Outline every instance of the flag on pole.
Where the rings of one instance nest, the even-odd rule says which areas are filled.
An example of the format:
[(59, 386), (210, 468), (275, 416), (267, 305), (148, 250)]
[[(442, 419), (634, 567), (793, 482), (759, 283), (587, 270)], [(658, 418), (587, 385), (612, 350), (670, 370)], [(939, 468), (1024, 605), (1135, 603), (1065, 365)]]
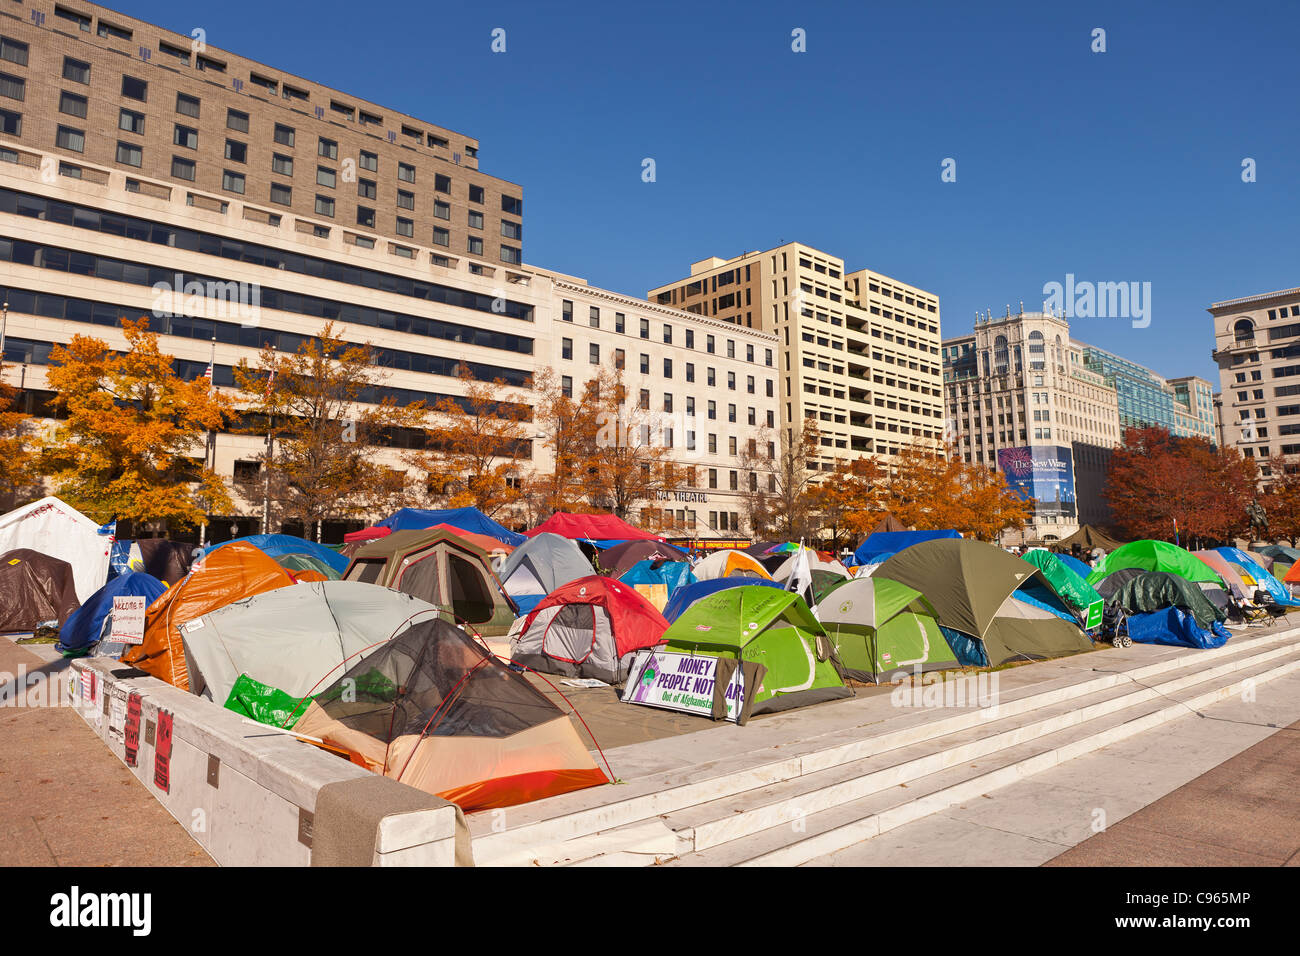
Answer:
[(272, 391), (276, 371), (274, 367), (273, 367), (268, 378), (264, 397), (269, 399)]
[(210, 363), (205, 370), (204, 377), (211, 383), (213, 376), (213, 365)]

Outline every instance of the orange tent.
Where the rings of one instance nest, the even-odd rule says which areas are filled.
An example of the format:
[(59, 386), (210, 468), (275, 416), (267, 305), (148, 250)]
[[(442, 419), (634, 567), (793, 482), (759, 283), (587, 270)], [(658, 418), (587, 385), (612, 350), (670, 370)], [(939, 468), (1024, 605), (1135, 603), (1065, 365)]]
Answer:
[(313, 571), (289, 572), (257, 547), (241, 542), (234, 542), (211, 552), (193, 565), (186, 577), (165, 592), (147, 608), (143, 643), (124, 652), (120, 660), (184, 690), (189, 691), (189, 678), (179, 626), (240, 599), (306, 581), (324, 580), (323, 576)]

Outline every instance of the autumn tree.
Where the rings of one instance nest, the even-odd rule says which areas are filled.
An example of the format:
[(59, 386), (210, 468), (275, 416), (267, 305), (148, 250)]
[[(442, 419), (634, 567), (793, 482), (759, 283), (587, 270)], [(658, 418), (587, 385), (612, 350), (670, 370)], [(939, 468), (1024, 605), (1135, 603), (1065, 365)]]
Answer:
[(874, 455), (836, 461), (835, 469), (810, 491), (811, 506), (816, 512), (822, 529), (829, 532), (829, 544), (832, 550), (838, 550), (842, 538), (847, 543), (856, 542), (868, 534), (884, 515), (880, 504), (881, 489), (887, 470)]
[(751, 476), (745, 495), (746, 514), (756, 540), (772, 536), (789, 542), (813, 537), (819, 526), (816, 515), (815, 489), (821, 437), (819, 424), (815, 418), (808, 417), (796, 428), (784, 429), (774, 440), (767, 430), (763, 430), (754, 444), (740, 456), (741, 467)]
[(263, 348), (254, 367), (245, 359), (234, 369), (236, 385), (249, 399), (246, 415), (251, 431), (269, 436), (269, 448), (258, 456), (263, 465), (263, 488), (248, 490), (249, 498), (265, 497), (281, 519), (301, 522), (305, 529), (314, 525), (318, 540), (324, 521), (354, 519), (389, 510), (406, 496), (405, 471), (379, 461), (376, 452), (396, 430), (423, 428), (426, 410), (422, 402), (400, 405), (392, 397), (380, 397), (384, 378), (377, 370), (375, 353), (368, 345), (348, 344), (328, 322), (317, 336), (304, 338), (295, 354), (281, 354), (271, 347)]
[(230, 402), (213, 390), (207, 377), (186, 383), (173, 372), (173, 357), (160, 352), (157, 334), (149, 332), (147, 318), (121, 322), (128, 346), (126, 353), (114, 351), (106, 342), (82, 334), (53, 349), (46, 378), (67, 418), (42, 442), (39, 451), (40, 467), (53, 481), (55, 494), (101, 523), (116, 518), (137, 523), (161, 520), (177, 530), (192, 527), (205, 519), (206, 512), (229, 512), (233, 507), (224, 483), (214, 471), (195, 459), (207, 430), (220, 429)]
[[(33, 418), (18, 408), (20, 390), (0, 381), (0, 511), (7, 511), (38, 496), (42, 479), (35, 469), (36, 459), (35, 446), (37, 442)], [(0, 356), (0, 377), (3, 373), (3, 356)]]
[(1284, 539), (1294, 544), (1300, 537), (1300, 462), (1296, 458), (1278, 455), (1269, 459), (1261, 469), (1265, 474), (1259, 500), (1268, 520), (1268, 536), (1273, 539)]
[(530, 438), (531, 411), (520, 395), (508, 391), (501, 379), (491, 383), (476, 380), (468, 367), (462, 364), (458, 371), (464, 392), (463, 398), (446, 397), (437, 403), (427, 431), (426, 447), (409, 455), (409, 463), (429, 475), (432, 502), (444, 507), (474, 507), (491, 516), (521, 499), (525, 469), (520, 457)]
[(579, 399), (575, 400), (570, 387), (567, 391), (550, 367), (541, 370), (534, 378), (534, 425), (538, 440), (549, 450), (552, 461), (551, 470), (536, 473), (527, 481), (525, 503), (533, 516), (544, 518), (557, 511), (573, 510), (583, 498), (579, 476), (584, 472), (587, 453), (596, 431), (595, 410)]
[(1164, 428), (1152, 427), (1125, 430), (1123, 444), (1112, 451), (1104, 493), (1117, 523), (1131, 538), (1175, 539), (1175, 526), (1183, 544), (1229, 541), (1238, 536), (1249, 536), (1251, 526), (1247, 508), (1258, 496), (1258, 470), (1253, 459), (1246, 459), (1236, 448), (1218, 448), (1204, 438), (1173, 436)]
[(669, 442), (675, 443), (685, 436), (674, 436), (668, 419), (650, 409), (643, 396), (632, 402), (620, 370), (604, 370), (597, 376), (584, 384), (582, 401), (586, 418), (595, 428), (579, 444), (581, 454), (576, 475), (582, 483), (585, 501), (593, 508), (608, 511), (626, 520), (638, 502), (654, 500), (663, 487), (670, 456)]

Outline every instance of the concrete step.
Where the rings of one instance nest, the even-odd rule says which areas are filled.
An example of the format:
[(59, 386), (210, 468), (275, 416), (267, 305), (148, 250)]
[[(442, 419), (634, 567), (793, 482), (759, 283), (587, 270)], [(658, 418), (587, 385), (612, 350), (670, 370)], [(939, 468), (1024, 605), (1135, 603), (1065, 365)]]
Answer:
[(1300, 647), (1168, 693), (1161, 694), (1087, 722), (1071, 726), (963, 763), (803, 815), (793, 815), (769, 828), (667, 861), (673, 866), (796, 865), (842, 849), (960, 803), (966, 802), (1082, 755), (1149, 730), (1239, 693), (1246, 682), (1262, 683), (1300, 670)]
[(792, 813), (807, 813), (808, 794), (821, 792), (819, 807), (853, 800), (874, 787), (893, 786), (963, 760), (1014, 744), (1246, 666), (1262, 655), (1281, 656), (1294, 646), (1295, 631), (1258, 634), (1214, 650), (1177, 655), (1148, 664), (1136, 663), (1116, 651), (1090, 655), (1100, 667), (1054, 676), (1001, 695), (996, 708), (953, 709), (893, 708), (882, 721), (879, 697), (854, 713), (841, 706), (839, 728), (803, 740), (648, 775), (614, 786), (579, 792), (508, 810), (503, 829), (499, 818), (470, 817), (476, 860), (487, 863), (569, 863), (620, 850), (610, 843), (610, 831), (662, 817), (668, 819), (643, 861), (654, 863), (671, 844), (693, 852), (781, 823)]

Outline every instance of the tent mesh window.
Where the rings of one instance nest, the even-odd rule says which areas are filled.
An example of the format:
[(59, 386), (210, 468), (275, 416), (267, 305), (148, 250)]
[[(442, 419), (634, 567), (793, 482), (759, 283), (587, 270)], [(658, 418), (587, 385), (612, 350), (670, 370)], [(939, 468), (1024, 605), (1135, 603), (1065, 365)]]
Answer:
[(523, 677), (514, 673), (499, 662), (488, 658), (461, 630), (439, 619), (418, 623), (360, 662), (315, 700), (329, 716), (351, 729), (389, 743), (403, 735), (505, 737), (561, 716), (561, 711)]
[(580, 664), (588, 658), (594, 649), (596, 632), (596, 607), (586, 604), (570, 604), (563, 607), (550, 621), (543, 638), (543, 653), (557, 660), (569, 663)]
[(364, 559), (357, 562), (357, 568), (349, 575), (349, 579), (366, 583), (374, 583), (378, 581), (384, 568), (385, 563), (384, 559)]
[(403, 592), (436, 605), (446, 604), (441, 595), (439, 550), (433, 549), (408, 558), (411, 562), (401, 573), (397, 583), (397, 589)]
[(469, 623), (482, 623), (490, 620), (494, 611), (494, 603), (481, 567), (455, 554), (448, 554), (448, 577), (453, 609), (458, 618)]

